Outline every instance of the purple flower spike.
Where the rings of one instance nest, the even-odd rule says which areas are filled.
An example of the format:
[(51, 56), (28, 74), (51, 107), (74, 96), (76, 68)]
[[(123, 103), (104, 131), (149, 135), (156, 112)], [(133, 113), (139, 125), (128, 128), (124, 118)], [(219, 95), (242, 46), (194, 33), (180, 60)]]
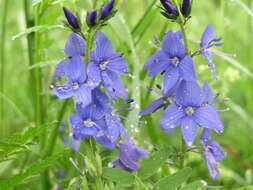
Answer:
[(165, 36), (162, 43), (162, 49), (156, 53), (152, 55), (148, 62), (144, 66), (145, 69), (149, 70), (149, 76), (153, 76), (159, 73), (164, 72), (164, 93), (166, 94), (177, 85), (181, 78), (187, 81), (194, 81), (197, 79), (193, 62), (192, 58), (186, 54), (185, 46), (182, 41), (182, 36), (180, 31), (176, 32), (168, 31)]
[(96, 37), (96, 42), (95, 51), (92, 51), (90, 55), (91, 62), (88, 66), (87, 72), (89, 80), (93, 82), (96, 86), (100, 84), (101, 80), (102, 81), (106, 90), (109, 94), (113, 101), (116, 101), (117, 96), (123, 99), (127, 99), (127, 93), (125, 88), (124, 87), (118, 74), (127, 75), (128, 73), (128, 67), (126, 62), (122, 55), (123, 54), (117, 53), (112, 51), (112, 46), (110, 41), (109, 40), (102, 32), (98, 31)]
[(182, 81), (176, 91), (176, 95), (175, 102), (167, 107), (160, 121), (160, 127), (165, 130), (170, 130), (178, 126), (182, 125), (182, 131), (184, 139), (187, 145), (190, 146), (193, 144), (197, 133), (197, 125), (210, 129), (214, 130), (220, 134), (223, 130), (223, 125), (216, 110), (213, 105), (207, 103), (206, 100), (205, 93), (201, 87), (195, 82), (189, 81)]
[(181, 9), (182, 13), (184, 16), (188, 16), (189, 14), (189, 13), (191, 6), (191, 0), (183, 0), (182, 8)]
[(116, 0), (111, 0), (111, 1), (103, 5), (105, 6), (102, 7), (101, 14), (101, 19), (103, 20), (107, 18), (111, 13), (113, 9), (115, 1)]
[(214, 46), (220, 46), (224, 44), (222, 43), (216, 43), (222, 40), (222, 38), (215, 38), (215, 32), (214, 28), (210, 23), (206, 28), (202, 36), (200, 46), (202, 50), (201, 52), (202, 54), (205, 58), (209, 67), (210, 67), (213, 77), (214, 77), (216, 81), (217, 79), (215, 66), (212, 61), (212, 53), (210, 49), (211, 48)]
[(93, 10), (91, 11), (87, 14), (86, 21), (89, 27), (92, 27), (96, 25), (97, 23), (97, 10)]
[(204, 129), (200, 140), (204, 148), (204, 153), (208, 169), (213, 180), (217, 180), (216, 179), (220, 174), (219, 170), (218, 169), (218, 163), (222, 161), (226, 156), (226, 155), (218, 143), (212, 141), (210, 132), (208, 129)]
[(166, 0), (160, 0), (160, 1), (168, 14), (172, 14), (173, 15), (178, 16), (179, 14), (176, 7), (172, 5), (172, 3), (170, 1)]
[(120, 148), (120, 152), (119, 157), (115, 159), (112, 163), (114, 166), (116, 168), (128, 171), (130, 172), (137, 171), (139, 168), (138, 160), (149, 155), (148, 151), (147, 151), (136, 146), (132, 143), (121, 142), (119, 146)]
[(66, 17), (69, 24), (72, 28), (76, 29), (80, 29), (77, 18), (70, 10), (64, 7), (63, 9), (65, 16)]

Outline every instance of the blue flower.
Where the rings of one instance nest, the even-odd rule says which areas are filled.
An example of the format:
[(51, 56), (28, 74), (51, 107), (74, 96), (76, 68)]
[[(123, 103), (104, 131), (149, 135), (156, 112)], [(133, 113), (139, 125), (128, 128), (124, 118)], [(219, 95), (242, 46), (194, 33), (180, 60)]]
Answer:
[(214, 28), (210, 23), (206, 28), (202, 36), (200, 45), (202, 54), (205, 58), (207, 62), (209, 67), (210, 67), (213, 77), (217, 80), (216, 71), (215, 66), (212, 61), (212, 53), (210, 49), (211, 47), (216, 46), (220, 46), (224, 44), (222, 43), (216, 43), (220, 41), (221, 41), (222, 38), (216, 38), (215, 36), (215, 32)]
[(153, 76), (159, 73), (164, 72), (164, 92), (166, 93), (173, 88), (177, 84), (180, 79), (183, 79), (187, 81), (194, 81), (198, 78), (196, 76), (192, 58), (186, 54), (185, 46), (182, 41), (182, 36), (181, 32), (175, 32), (169, 31), (165, 36), (162, 43), (162, 49), (153, 55), (144, 66), (145, 69), (149, 70), (149, 76)]
[(181, 125), (184, 139), (188, 146), (191, 146), (194, 142), (197, 132), (197, 125), (210, 129), (214, 130), (220, 134), (223, 130), (223, 125), (217, 112), (214, 106), (208, 103), (208, 101), (205, 90), (201, 88), (196, 82), (188, 81), (182, 81), (177, 90), (176, 91), (176, 96), (173, 104), (169, 105), (166, 109), (160, 121), (160, 127), (165, 130), (170, 130), (180, 125)]
[(109, 129), (104, 119), (105, 113), (110, 109), (109, 106), (109, 101), (106, 95), (101, 91), (97, 88), (95, 88), (92, 92), (92, 102), (89, 106), (84, 107), (79, 104), (78, 103), (76, 107), (77, 113), (70, 116), (70, 122), (72, 126), (73, 136), (77, 141), (79, 141), (84, 138), (91, 137), (91, 136), (95, 138), (99, 143), (107, 148), (115, 148), (115, 142), (111, 141), (110, 137), (108, 135), (108, 131)]
[(88, 26), (91, 27), (95, 26), (97, 23), (97, 10), (93, 9), (95, 10), (90, 11), (87, 15), (86, 17), (86, 21)]
[(218, 169), (218, 163), (222, 161), (226, 156), (226, 155), (218, 143), (212, 141), (211, 138), (211, 134), (209, 130), (208, 129), (204, 129), (200, 140), (204, 148), (204, 153), (208, 169), (213, 180), (215, 180), (220, 174), (219, 170)]
[(77, 18), (71, 11), (64, 7), (63, 9), (65, 16), (66, 17), (69, 24), (73, 29), (80, 29), (80, 26), (79, 26)]
[(131, 172), (138, 170), (139, 168), (138, 160), (149, 155), (148, 151), (145, 150), (136, 146), (132, 143), (121, 142), (119, 145), (120, 151), (119, 155), (112, 163), (114, 167), (120, 169), (125, 170)]
[(112, 0), (107, 3), (105, 4), (104, 5), (102, 8), (101, 13), (101, 19), (103, 20), (109, 17), (112, 12), (114, 6), (115, 0)]
[(59, 63), (56, 67), (55, 74), (54, 72), (53, 81), (61, 77), (67, 77), (68, 80), (62, 85), (52, 85), (53, 91), (58, 98), (65, 99), (69, 98), (73, 96), (75, 97), (75, 102), (81, 104), (85, 106), (91, 103), (91, 91), (94, 87), (94, 86), (86, 82), (86, 70), (82, 58), (84, 54), (85, 48), (85, 42), (82, 37), (75, 33), (71, 33), (65, 47), (65, 52), (70, 58), (65, 59)]
[(109, 40), (108, 39), (102, 32), (98, 31), (96, 35), (96, 44), (95, 51), (92, 51), (90, 55), (90, 64), (88, 65), (87, 72), (90, 81), (92, 81), (95, 85), (99, 85), (102, 80), (103, 83), (105, 88), (114, 102), (115, 101), (117, 96), (123, 99), (127, 99), (127, 93), (125, 88), (124, 87), (118, 74), (121, 74), (126, 75), (128, 72), (128, 67), (126, 62), (122, 55), (123, 54), (113, 52), (112, 50), (112, 46)]

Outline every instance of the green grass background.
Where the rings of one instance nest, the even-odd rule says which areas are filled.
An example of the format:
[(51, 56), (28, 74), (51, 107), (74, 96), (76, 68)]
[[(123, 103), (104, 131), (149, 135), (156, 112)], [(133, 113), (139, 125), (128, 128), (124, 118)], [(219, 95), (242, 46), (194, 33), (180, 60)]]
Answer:
[[(214, 57), (219, 80), (215, 82), (202, 56), (194, 58), (201, 84), (206, 80), (209, 80), (215, 92), (220, 93), (221, 98), (229, 97), (229, 103), (219, 105), (220, 108), (231, 108), (228, 113), (220, 113), (226, 129), (222, 135), (215, 135), (215, 140), (221, 143), (228, 156), (221, 164), (221, 176), (216, 183), (211, 181), (203, 160), (200, 155), (192, 153), (187, 157), (187, 164), (193, 168), (194, 174), (191, 179), (204, 179), (212, 185), (223, 185), (224, 189), (231, 190), (239, 187), (253, 184), (253, 147), (253, 117), (252, 113), (253, 103), (253, 91), (252, 87), (253, 77), (253, 0), (195, 0), (192, 11), (192, 16), (187, 26), (187, 33), (191, 51), (199, 49), (198, 42), (204, 29), (208, 23), (212, 23), (216, 29), (217, 36), (222, 36), (225, 44), (217, 50), (227, 53), (233, 53), (237, 56), (226, 58), (218, 56)], [(129, 91), (137, 101), (136, 109), (129, 117), (138, 119), (138, 109), (146, 107), (150, 101), (157, 98), (156, 94), (148, 93), (145, 87), (153, 83), (143, 70), (143, 66), (145, 62), (155, 49), (149, 45), (153, 35), (160, 36), (165, 31), (170, 29), (177, 30), (178, 26), (161, 16), (157, 7), (159, 3), (151, 0), (120, 0), (118, 7), (119, 11), (117, 15), (104, 30), (107, 35), (111, 40), (115, 48), (125, 54), (130, 66), (134, 78), (124, 78), (125, 84)], [(32, 86), (29, 77), (30, 72), (27, 42), (25, 36), (12, 41), (14, 35), (26, 30), (23, 0), (9, 0), (9, 6), (6, 27), (0, 31), (6, 30), (4, 54), (4, 62), (0, 62), (5, 67), (4, 76), (4, 91), (0, 100), (4, 102), (4, 109), (0, 129), (0, 140), (4, 141), (14, 134), (35, 125), (32, 99), (34, 95), (31, 90)], [(41, 65), (42, 73), (41, 78), (43, 87), (41, 93), (43, 101), (43, 120), (49, 122), (55, 120), (63, 101), (52, 98), (52, 94), (49, 88), (51, 77), (55, 66), (64, 56), (63, 48), (69, 32), (62, 30), (51, 30), (41, 34), (43, 39), (39, 49), (34, 50), (42, 55), (38, 64)], [(126, 122), (126, 127), (134, 136), (140, 146), (148, 146), (143, 142), (147, 141), (158, 146), (165, 145), (172, 145), (179, 146), (181, 133), (177, 130), (170, 136), (165, 135), (159, 128), (157, 124), (161, 115), (161, 111), (150, 116), (142, 118), (148, 122), (146, 126), (139, 126)], [(68, 7), (72, 10), (80, 12), (83, 19), (86, 11), (90, 9), (90, 0), (68, 0), (58, 1), (47, 8), (41, 21), (42, 25), (51, 25), (62, 24), (64, 17), (61, 9), (63, 5)], [(22, 165), (26, 159), (24, 154), (11, 161), (0, 163), (0, 180), (7, 179), (16, 174), (24, 167), (36, 162), (39, 157), (38, 147), (34, 146), (34, 150), (25, 165)], [(27, 184), (16, 189), (36, 189), (36, 181), (38, 177), (34, 176)], [(64, 118), (67, 123), (69, 113), (74, 112), (70, 104)], [(4, 9), (4, 1), (0, 0), (0, 9), (1, 19)], [(61, 142), (59, 137), (56, 149), (61, 149)], [(146, 12), (152, 3), (151, 11)], [(153, 84), (161, 82), (158, 78)], [(98, 4), (104, 2), (100, 0)], [(140, 94), (136, 93), (139, 89)], [(0, 22), (2, 27), (2, 18)]]

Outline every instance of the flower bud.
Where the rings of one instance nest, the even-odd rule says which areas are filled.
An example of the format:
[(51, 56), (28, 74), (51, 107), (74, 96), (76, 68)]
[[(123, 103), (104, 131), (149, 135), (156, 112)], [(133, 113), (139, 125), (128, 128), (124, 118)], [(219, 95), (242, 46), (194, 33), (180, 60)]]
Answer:
[(174, 6), (173, 6), (171, 2), (167, 0), (160, 0), (160, 1), (165, 9), (166, 11), (166, 13), (176, 16), (180, 15), (179, 14), (176, 7)]
[(71, 11), (64, 7), (63, 9), (64, 13), (69, 25), (74, 29), (78, 29), (80, 28), (78, 22), (77, 18)]
[(86, 18), (86, 22), (89, 27), (92, 27), (96, 25), (97, 23), (97, 10), (93, 9), (95, 10), (90, 11), (87, 15)]
[(188, 17), (190, 15), (191, 7), (191, 1), (189, 0), (183, 0), (183, 2), (181, 10), (182, 14), (186, 17)]
[(101, 14), (101, 19), (103, 19), (103, 20), (107, 18), (111, 13), (113, 9), (115, 1), (116, 0), (111, 0), (111, 1), (103, 5), (105, 6), (102, 7)]

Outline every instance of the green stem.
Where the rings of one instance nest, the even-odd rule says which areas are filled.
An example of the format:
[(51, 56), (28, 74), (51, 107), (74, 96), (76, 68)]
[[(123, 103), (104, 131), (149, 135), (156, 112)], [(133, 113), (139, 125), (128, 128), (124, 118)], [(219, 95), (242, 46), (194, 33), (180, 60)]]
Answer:
[(173, 1), (176, 6), (179, 13), (179, 24), (183, 35), (183, 39), (186, 51), (189, 56), (190, 54), (188, 43), (186, 32), (185, 26), (186, 22), (186, 20), (182, 13), (179, 5), (178, 0), (173, 0)]
[[(0, 54), (1, 71), (0, 78), (0, 93), (4, 94), (4, 84), (5, 66), (4, 64), (5, 60), (5, 40), (6, 28), (7, 16), (8, 10), (9, 0), (5, 0), (4, 3), (2, 22), (2, 30), (1, 37)], [(1, 126), (4, 126), (4, 103), (3, 99), (1, 98), (2, 100), (0, 100), (0, 122)]]
[(182, 136), (181, 142), (182, 140), (181, 144), (181, 148), (180, 163), (179, 167), (180, 169), (184, 168), (185, 156), (187, 148), (183, 138)]
[(44, 158), (52, 155), (56, 142), (58, 133), (58, 130), (60, 126), (62, 120), (66, 111), (66, 109), (69, 103), (70, 99), (67, 99), (63, 104), (58, 115), (57, 120), (58, 121), (56, 125), (53, 129), (51, 133), (47, 142), (48, 142), (44, 152), (43, 158), (44, 156)]

